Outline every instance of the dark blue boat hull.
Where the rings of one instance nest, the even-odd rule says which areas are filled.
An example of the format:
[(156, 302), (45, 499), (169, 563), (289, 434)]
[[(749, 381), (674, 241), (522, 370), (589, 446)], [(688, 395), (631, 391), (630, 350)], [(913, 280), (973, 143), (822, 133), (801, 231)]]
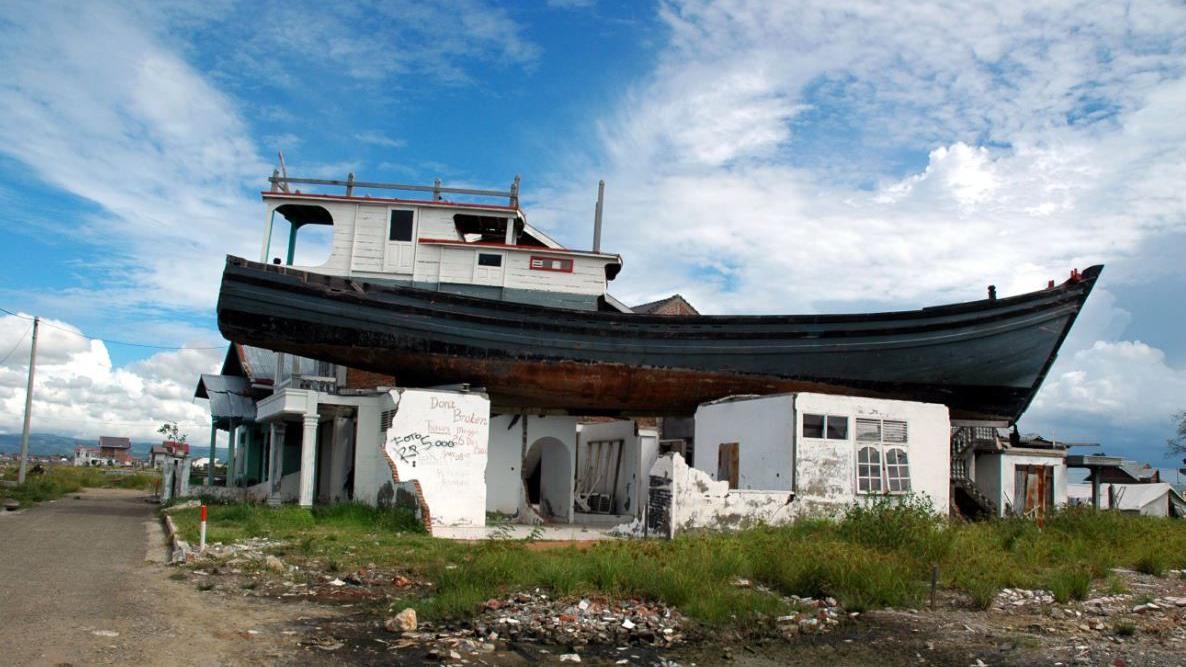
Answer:
[(1025, 295), (910, 311), (856, 315), (667, 317), (557, 309), (461, 296), (408, 287), (385, 286), (228, 258), (218, 305), (219, 330), (233, 341), (389, 374), (406, 384), (468, 383), (485, 388), (497, 406), (603, 414), (689, 414), (699, 403), (731, 394), (811, 390), (947, 403), (955, 417), (1015, 421), (1032, 399), (1103, 267), (1094, 267), (1062, 285)]

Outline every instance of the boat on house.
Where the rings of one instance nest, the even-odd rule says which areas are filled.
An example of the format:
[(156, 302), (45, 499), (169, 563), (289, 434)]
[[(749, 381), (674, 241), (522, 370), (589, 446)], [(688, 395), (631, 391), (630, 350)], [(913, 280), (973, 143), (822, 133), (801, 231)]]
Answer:
[[(568, 250), (528, 223), (518, 204), (518, 182), (507, 193), (419, 186), (287, 178), (274, 173), (272, 191), (262, 194), (268, 214), (261, 262), (228, 257), (218, 303), (219, 330), (231, 341), (391, 375), (406, 387), (464, 384), (485, 389), (496, 409), (583, 414), (691, 414), (699, 404), (725, 396), (809, 391), (943, 403), (955, 418), (1014, 423), (1030, 403), (1102, 270), (1102, 265), (1075, 272), (1065, 282), (1030, 293), (906, 311), (842, 315), (672, 316), (635, 314), (608, 294), (607, 285), (623, 267), (621, 257), (607, 252)], [(296, 230), (309, 224), (334, 226), (330, 258), (322, 266), (291, 266)], [(276, 213), (290, 221), (289, 263), (266, 263)], [(431, 190), (432, 200), (355, 196), (356, 187)], [(346, 195), (308, 194), (288, 190), (297, 183), (346, 186)], [(507, 205), (445, 201), (452, 194), (509, 197)]]

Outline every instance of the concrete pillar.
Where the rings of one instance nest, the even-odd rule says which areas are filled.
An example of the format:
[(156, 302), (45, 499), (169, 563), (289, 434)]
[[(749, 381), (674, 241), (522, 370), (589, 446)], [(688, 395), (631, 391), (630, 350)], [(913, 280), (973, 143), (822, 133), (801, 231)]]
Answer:
[(237, 464), (237, 450), (239, 426), (232, 421), (229, 431), (228, 444), (228, 454), (226, 484), (227, 487), (235, 487), (235, 472)]
[(312, 507), (314, 500), (315, 490), (314, 486), (317, 445), (318, 416), (315, 412), (311, 414), (306, 413), (303, 418), (303, 427), (299, 495), (299, 505), (305, 507)]
[(206, 482), (207, 486), (214, 486), (214, 461), (216, 453), (216, 446), (217, 426), (212, 416), (212, 421), (210, 437), (208, 470)]

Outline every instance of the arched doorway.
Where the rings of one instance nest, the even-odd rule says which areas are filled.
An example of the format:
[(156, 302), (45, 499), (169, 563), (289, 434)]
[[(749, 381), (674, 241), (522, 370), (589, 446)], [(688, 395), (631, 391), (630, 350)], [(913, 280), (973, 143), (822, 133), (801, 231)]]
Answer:
[(522, 467), (525, 502), (546, 520), (570, 523), (573, 518), (573, 485), (574, 475), (572, 451), (561, 441), (551, 436), (537, 439), (529, 448)]

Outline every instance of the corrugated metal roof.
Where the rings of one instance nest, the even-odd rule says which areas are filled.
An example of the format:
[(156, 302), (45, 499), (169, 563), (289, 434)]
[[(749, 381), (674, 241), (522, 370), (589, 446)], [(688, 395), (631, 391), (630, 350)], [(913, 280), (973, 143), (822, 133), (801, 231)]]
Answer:
[(270, 382), (274, 380), (276, 360), (276, 353), (272, 351), (255, 347), (243, 345), (238, 345), (241, 362), (245, 372), (253, 383)]
[(232, 418), (246, 420), (254, 420), (256, 415), (255, 401), (251, 396), (251, 383), (247, 378), (232, 376), (209, 374), (202, 374), (195, 396), (202, 398), (209, 398), (210, 404), (211, 416), (216, 419)]

